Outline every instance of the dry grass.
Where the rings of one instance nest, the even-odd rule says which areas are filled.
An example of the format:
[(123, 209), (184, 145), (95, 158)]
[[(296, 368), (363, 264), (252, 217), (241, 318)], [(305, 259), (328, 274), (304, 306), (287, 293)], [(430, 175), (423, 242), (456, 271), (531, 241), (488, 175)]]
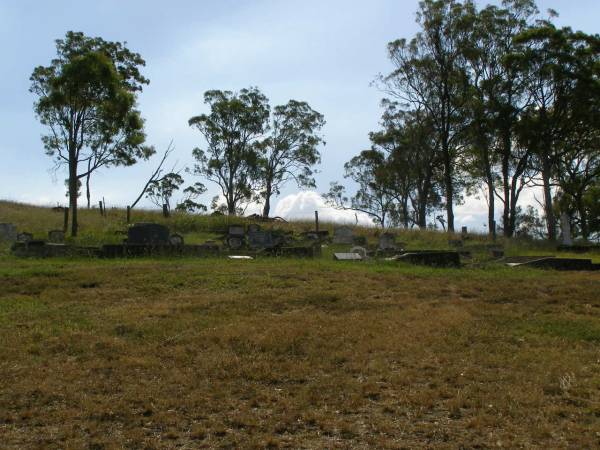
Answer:
[(531, 448), (591, 448), (600, 446), (600, 274), (515, 271), (504, 269), (434, 270), (377, 262), (356, 265), (327, 261), (263, 260), (250, 261), (204, 260), (138, 260), (134, 261), (20, 260), (6, 257), (0, 260), (0, 434), (3, 448), (281, 448)]

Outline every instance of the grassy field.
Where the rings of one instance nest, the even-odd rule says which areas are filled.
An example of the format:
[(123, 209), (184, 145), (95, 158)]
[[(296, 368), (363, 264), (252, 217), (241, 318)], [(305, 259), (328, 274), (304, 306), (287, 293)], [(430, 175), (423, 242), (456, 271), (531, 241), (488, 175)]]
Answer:
[[(430, 269), (391, 262), (341, 263), (325, 258), (315, 260), (265, 259), (238, 262), (224, 259), (138, 259), (134, 260), (16, 259), (5, 252), (0, 255), (0, 443), (1, 449), (238, 448), (596, 448), (600, 446), (600, 274), (511, 269), (489, 263), (461, 269)], [(48, 223), (34, 229), (36, 218), (57, 213), (0, 203), (0, 221), (11, 221), (42, 235)], [(112, 234), (121, 224), (83, 213), (83, 238), (93, 241)], [(199, 240), (217, 235), (218, 223), (177, 217), (178, 228), (189, 219), (189, 233)], [(412, 245), (447, 246), (447, 237), (436, 233), (415, 233), (401, 237)], [(531, 243), (505, 242), (512, 253), (538, 252), (550, 249)], [(310, 224), (289, 224), (301, 228)]]

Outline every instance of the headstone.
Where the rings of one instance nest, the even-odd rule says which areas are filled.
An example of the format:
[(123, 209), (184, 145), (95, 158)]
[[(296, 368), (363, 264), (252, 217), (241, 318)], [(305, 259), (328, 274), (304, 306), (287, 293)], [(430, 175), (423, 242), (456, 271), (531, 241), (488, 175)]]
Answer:
[(17, 242), (28, 243), (32, 241), (33, 241), (33, 235), (30, 233), (26, 232), (22, 232), (17, 235)]
[(347, 226), (342, 226), (334, 229), (333, 242), (335, 244), (353, 244), (353, 233), (351, 228)]
[(17, 230), (15, 225), (11, 223), (0, 223), (0, 241), (4, 240), (5, 241), (13, 242), (13, 241), (17, 240)]
[(334, 259), (340, 261), (361, 261), (363, 260), (362, 256), (358, 253), (334, 253)]
[(570, 221), (568, 214), (563, 212), (560, 217), (561, 223), (562, 238), (562, 242), (564, 246), (569, 246), (573, 245), (571, 234), (571, 230)]
[(234, 250), (240, 249), (244, 244), (245, 230), (243, 225), (230, 225), (228, 229), (228, 233), (226, 241), (229, 247)]
[(48, 242), (53, 243), (64, 243), (65, 239), (65, 232), (62, 230), (52, 230), (48, 232)]
[(164, 245), (169, 243), (169, 229), (163, 225), (152, 223), (137, 223), (129, 227), (128, 232), (127, 244), (132, 245)]
[(362, 259), (366, 259), (368, 255), (366, 254), (368, 253), (366, 248), (360, 246), (356, 246), (351, 248), (350, 253), (356, 253), (361, 255)]
[(184, 239), (182, 235), (178, 234), (171, 234), (169, 238), (169, 244), (173, 246), (177, 246), (179, 247), (184, 245)]
[(396, 238), (394, 234), (390, 233), (383, 233), (383, 234), (379, 236), (379, 240), (378, 245), (379, 250), (395, 250), (396, 248)]
[(253, 232), (249, 230), (247, 237), (249, 247), (253, 249), (261, 249), (272, 248), (276, 246), (279, 240), (275, 239), (271, 231), (253, 231)]
[(467, 235), (468, 234), (468, 230), (467, 226), (462, 226), (461, 233), (463, 237)]

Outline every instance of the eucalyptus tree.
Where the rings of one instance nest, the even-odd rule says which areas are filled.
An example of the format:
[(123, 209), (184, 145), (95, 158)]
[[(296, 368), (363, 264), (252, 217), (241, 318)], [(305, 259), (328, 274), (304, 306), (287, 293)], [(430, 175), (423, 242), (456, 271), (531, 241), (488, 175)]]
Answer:
[(388, 225), (389, 219), (395, 216), (397, 195), (389, 188), (391, 175), (390, 165), (386, 156), (382, 151), (373, 149), (363, 151), (358, 155), (354, 157), (344, 165), (345, 173), (344, 177), (355, 183), (358, 187), (354, 195), (348, 196), (345, 187), (337, 182), (331, 183), (329, 191), (323, 195), (327, 203), (332, 207), (343, 210), (351, 210), (364, 213), (370, 216), (376, 224), (384, 228)]
[(388, 76), (379, 78), (389, 94), (409, 104), (413, 109), (419, 107), (426, 111), (432, 122), (438, 141), (437, 147), (443, 167), (444, 192), (448, 231), (454, 232), (454, 213), (453, 204), (460, 194), (460, 175), (457, 164), (463, 144), (466, 121), (463, 110), (467, 101), (468, 81), (463, 53), (464, 42), (468, 37), (469, 24), (467, 19), (472, 16), (475, 7), (472, 1), (461, 2), (454, 0), (422, 0), (416, 19), (422, 30), (409, 42), (402, 38), (388, 44), (389, 57), (395, 68)]
[(46, 66), (37, 66), (30, 77), (31, 85), (30, 90), (37, 98), (34, 105), (35, 112), (42, 125), (47, 127), (48, 133), (41, 137), (47, 155), (53, 157), (58, 167), (66, 166), (68, 170), (68, 187), (71, 218), (71, 235), (76, 237), (78, 230), (78, 218), (77, 213), (80, 179), (87, 178), (89, 188), (89, 176), (101, 167), (133, 164), (139, 159), (146, 159), (155, 152), (153, 148), (145, 146), (144, 122), (136, 106), (137, 95), (148, 81), (139, 71), (146, 64), (140, 55), (129, 50), (123, 43), (106, 41), (99, 37), (91, 38), (79, 32), (69, 31), (64, 38), (56, 41), (57, 56)]
[(388, 162), (390, 174), (386, 180), (391, 184), (387, 187), (395, 196), (399, 205), (397, 209), (401, 214), (400, 218), (406, 227), (416, 225), (423, 229), (427, 227), (427, 218), (433, 211), (441, 206), (441, 197), (439, 191), (442, 172), (437, 144), (436, 136), (430, 119), (423, 110), (404, 111), (399, 104), (385, 99), (382, 103), (384, 110), (381, 123), (383, 130), (369, 134), (374, 146), (388, 154)]
[(544, 196), (544, 208), (548, 237), (551, 241), (556, 239), (556, 217), (554, 209), (554, 191), (558, 184), (560, 162), (569, 151), (569, 144), (575, 141), (584, 129), (597, 130), (599, 126), (598, 113), (600, 109), (600, 89), (597, 82), (600, 77), (600, 36), (574, 32), (569, 28), (556, 28), (551, 22), (546, 20), (529, 29), (517, 37), (517, 41), (526, 44), (522, 51), (514, 55), (514, 60), (518, 63), (525, 74), (533, 80), (530, 86), (532, 102), (523, 114), (520, 138), (531, 150), (533, 154), (531, 161), (533, 169), (539, 172), (541, 179)]
[(513, 53), (521, 51), (524, 44), (515, 41), (514, 37), (528, 29), (538, 11), (533, 0), (504, 0), (501, 7), (489, 5), (481, 10), (472, 12), (472, 16), (466, 20), (471, 23), (469, 30), (469, 39), (465, 40), (463, 49), (471, 81), (471, 94), (465, 111), (469, 122), (469, 133), (471, 164), (471, 171), (476, 179), (482, 180), (486, 188), (488, 208), (488, 229), (492, 232), (495, 220), (495, 202), (496, 196), (503, 204), (503, 228), (505, 236), (513, 236), (519, 196), (529, 179), (527, 171), (531, 151), (526, 147), (516, 145), (515, 137), (521, 111), (528, 106), (529, 100), (527, 85), (529, 78), (524, 75), (510, 57)]
[(278, 195), (281, 189), (288, 181), (293, 180), (298, 187), (315, 187), (315, 182), (313, 176), (314, 166), (320, 162), (320, 153), (318, 147), (324, 142), (320, 132), (325, 123), (323, 115), (314, 110), (305, 102), (290, 100), (287, 104), (278, 106), (273, 109), (271, 124), (268, 137), (262, 142), (258, 168), (258, 175), (262, 185), (260, 195), (264, 199), (263, 212), (263, 217), (267, 218), (269, 215), (272, 195)]
[(196, 161), (194, 172), (218, 185), (225, 200), (228, 214), (235, 215), (241, 204), (249, 202), (258, 186), (259, 160), (260, 142), (267, 130), (270, 111), (267, 98), (256, 88), (247, 88), (239, 92), (212, 90), (205, 92), (204, 101), (210, 108), (210, 113), (192, 117), (188, 123), (199, 130), (205, 138), (206, 144), (205, 149), (195, 148), (192, 153)]

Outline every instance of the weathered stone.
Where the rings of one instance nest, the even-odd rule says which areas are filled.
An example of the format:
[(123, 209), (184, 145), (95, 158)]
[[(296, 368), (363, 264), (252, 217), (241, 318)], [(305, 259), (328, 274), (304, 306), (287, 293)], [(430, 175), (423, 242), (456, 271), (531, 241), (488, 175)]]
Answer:
[(282, 240), (280, 236), (276, 236), (270, 231), (249, 231), (247, 237), (248, 242), (248, 246), (253, 249), (270, 249), (275, 247), (280, 244)]
[(508, 266), (515, 267), (528, 267), (542, 269), (550, 269), (562, 271), (595, 271), (600, 270), (600, 264), (593, 264), (591, 259), (563, 258), (558, 258), (551, 256), (542, 256), (539, 257), (508, 258), (505, 262)]
[(354, 244), (353, 237), (353, 232), (351, 228), (347, 226), (342, 226), (334, 229), (333, 242), (335, 244)]
[(385, 232), (387, 233), (380, 234), (378, 241), (378, 249), (383, 251), (390, 250), (394, 250), (397, 248), (396, 243), (396, 237), (394, 234)]
[(128, 232), (127, 245), (164, 245), (169, 243), (169, 229), (163, 225), (152, 223), (137, 223), (129, 227)]
[(362, 261), (363, 257), (358, 253), (334, 253), (334, 259), (340, 261)]
[(17, 235), (17, 242), (26, 243), (33, 241), (33, 234), (31, 233), (26, 232), (22, 232)]
[(53, 243), (64, 243), (65, 239), (65, 232), (62, 230), (52, 230), (48, 232), (48, 242)]
[(395, 257), (395, 260), (414, 264), (425, 265), (436, 267), (460, 267), (460, 256), (458, 252), (446, 251), (418, 251), (410, 252), (404, 253)]
[(350, 253), (356, 253), (361, 255), (362, 259), (366, 259), (368, 255), (368, 253), (367, 249), (361, 246), (355, 246), (350, 249)]
[(13, 242), (17, 240), (17, 230), (15, 225), (11, 223), (0, 223), (0, 241), (4, 241)]
[(184, 239), (182, 235), (178, 234), (171, 234), (169, 238), (169, 244), (173, 246), (177, 246), (179, 247), (184, 245)]

